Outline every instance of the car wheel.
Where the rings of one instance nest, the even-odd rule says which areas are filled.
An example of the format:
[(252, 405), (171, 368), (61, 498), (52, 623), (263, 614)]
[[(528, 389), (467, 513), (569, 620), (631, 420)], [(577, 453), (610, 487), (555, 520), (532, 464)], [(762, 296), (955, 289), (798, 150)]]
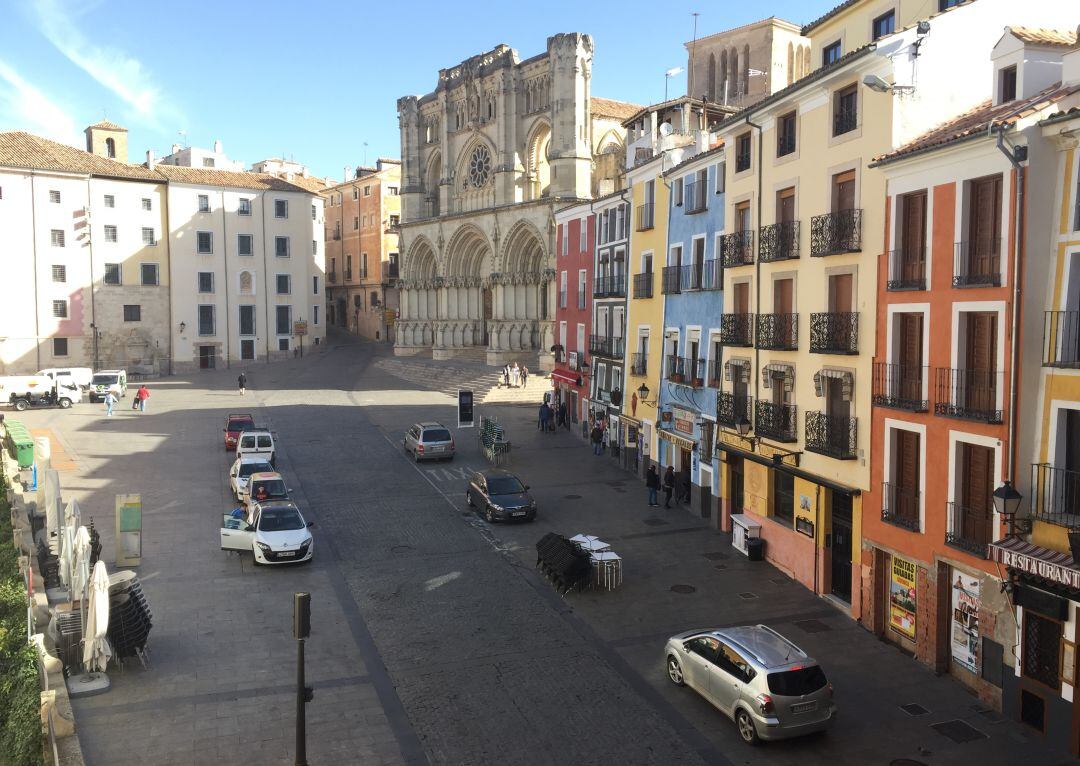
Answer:
[(670, 679), (676, 686), (684, 686), (685, 682), (681, 666), (677, 658), (673, 655), (669, 655), (667, 659), (667, 672)]
[(69, 409), (72, 405), (71, 399), (63, 398), (59, 400), (59, 405), (61, 409)]
[(490, 524), (494, 524), (495, 520), (494, 512), (490, 505), (486, 505), (484, 512), (484, 519)]
[(20, 399), (15, 401), (14, 407), (16, 411), (22, 412), (26, 410), (28, 406), (25, 400)]
[(740, 738), (747, 744), (752, 745), (756, 745), (760, 742), (753, 719), (747, 711), (743, 709), (739, 709), (736, 714), (736, 723)]

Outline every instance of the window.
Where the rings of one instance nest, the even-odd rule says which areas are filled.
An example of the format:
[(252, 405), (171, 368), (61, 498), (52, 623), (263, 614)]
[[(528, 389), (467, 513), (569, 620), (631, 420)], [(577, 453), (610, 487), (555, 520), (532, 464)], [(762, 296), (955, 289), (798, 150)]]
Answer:
[(999, 92), (999, 103), (1006, 103), (1016, 99), (1017, 67), (1014, 65), (1002, 69), (999, 74), (1000, 85)]
[(113, 225), (104, 225), (104, 241), (107, 243), (116, 243), (118, 240), (118, 236), (117, 227)]
[(152, 198), (141, 198), (141, 206), (142, 210), (147, 211), (152, 211)]
[(212, 245), (213, 237), (212, 232), (197, 232), (197, 253), (202, 254), (210, 254), (214, 251)]
[(247, 198), (240, 198), (238, 202), (238, 215), (249, 216), (251, 215), (251, 200)]
[(286, 200), (276, 199), (274, 202), (275, 218), (288, 218), (288, 201)]
[(319, 276), (313, 276), (313, 295), (319, 295)]
[(198, 306), (198, 334), (201, 336), (212, 336), (216, 334), (215, 321), (215, 306), (204, 304)]
[(1023, 631), (1022, 672), (1024, 676), (1040, 682), (1056, 690), (1060, 688), (1061, 679), (1060, 672), (1060, 663), (1062, 628), (1061, 623), (1043, 616), (1030, 608), (1025, 608), (1023, 614)]
[(565, 257), (568, 255), (568, 234), (569, 228), (567, 223), (561, 224), (561, 255)]
[(367, 278), (368, 274), (368, 255), (366, 252), (361, 254), (360, 275), (361, 278)]
[(115, 139), (111, 137), (105, 139), (105, 157), (115, 160), (116, 156)]
[(317, 209), (316, 205), (312, 204), (311, 207), (311, 219), (313, 220), (317, 220)]
[(1074, 224), (1073, 227), (1074, 231), (1080, 231), (1080, 173), (1078, 173), (1075, 196)]
[(104, 195), (104, 206), (107, 208), (115, 208), (115, 195)]
[(559, 308), (564, 310), (567, 306), (567, 272), (563, 270), (560, 274), (559, 303)]
[(128, 304), (123, 306), (123, 317), (125, 322), (137, 322), (141, 321), (141, 305), (132, 305)]
[(51, 268), (53, 282), (62, 283), (66, 282), (66, 266), (62, 265), (53, 265)]
[(852, 84), (836, 92), (834, 97), (833, 114), (833, 135), (838, 136), (854, 130), (857, 126), (857, 84)]
[(876, 40), (880, 38), (893, 33), (895, 29), (895, 10), (891, 10), (874, 19), (872, 23), (872, 39)]
[(313, 324), (318, 326), (319, 322), (319, 305), (313, 305), (312, 308)]
[(276, 277), (276, 293), (280, 295), (285, 294), (291, 294), (291, 277), (287, 274), (278, 274)]
[(104, 274), (103, 283), (107, 285), (122, 285), (122, 280), (121, 265), (116, 263), (104, 263)]
[(61, 196), (60, 191), (56, 190), (49, 190), (49, 202), (55, 204), (59, 204), (61, 201)]
[(939, 12), (944, 11), (950, 8), (960, 5), (964, 0), (939, 0), (938, 4), (939, 8)]
[(276, 335), (291, 335), (292, 326), (291, 315), (291, 306), (287, 305), (276, 306)]
[(239, 334), (251, 336), (256, 334), (256, 307), (253, 305), (241, 305), (238, 307), (239, 315)]
[(751, 133), (747, 131), (736, 138), (735, 173), (737, 173), (749, 170), (751, 165)]
[(198, 272), (197, 278), (198, 290), (199, 293), (214, 293), (214, 276), (213, 272)]
[(142, 227), (141, 231), (143, 244), (149, 246), (156, 245), (155, 232), (152, 227)]
[(53, 357), (64, 357), (68, 356), (68, 338), (52, 338), (53, 352)]
[(243, 256), (249, 256), (253, 255), (253, 236), (250, 234), (238, 234), (238, 255)]
[(683, 178), (677, 178), (672, 187), (673, 204), (676, 206), (683, 206)]
[(359, 192), (358, 188), (354, 187), (352, 189), (352, 198), (353, 200), (357, 200), (359, 196)]
[(718, 164), (714, 166), (715, 174), (715, 194), (723, 194), (725, 190), (725, 178), (726, 166), (723, 164)]
[(371, 196), (370, 195), (371, 191), (371, 187), (369, 186), (365, 186), (363, 190), (363, 193), (365, 197)]
[(201, 193), (198, 197), (198, 211), (203, 213), (210, 212), (209, 196)]
[[(358, 216), (354, 216), (353, 221), (353, 230), (358, 230), (359, 226), (360, 220)], [(366, 222), (366, 215), (365, 217), (365, 224)]]
[(51, 244), (55, 247), (65, 247), (65, 232), (62, 230), (53, 229), (51, 232)]
[(588, 218), (582, 218), (579, 222), (580, 227), (579, 238), (579, 249), (582, 253), (587, 250), (587, 228)]
[(318, 250), (317, 247), (317, 240), (312, 240), (311, 245), (311, 249), (312, 255), (317, 255)]
[(289, 237), (285, 236), (275, 236), (275, 257), (289, 257), (290, 253), (289, 242)]
[(278, 350), (286, 352), (289, 350), (289, 338), (278, 338)]
[(387, 186), (387, 196), (398, 196), (399, 192), (399, 188), (396, 186)]
[(52, 313), (54, 318), (66, 318), (68, 315), (68, 306), (66, 300), (54, 300), (52, 303)]
[(796, 113), (794, 110), (781, 116), (777, 123), (777, 157), (785, 156), (794, 152), (796, 147)]
[(144, 286), (155, 286), (159, 285), (159, 268), (158, 264), (150, 263), (145, 263), (140, 265), (140, 272), (141, 284)]
[(391, 228), (398, 228), (400, 225), (400, 215), (391, 214), (389, 217), (389, 224)]
[(841, 58), (842, 52), (841, 41), (837, 41), (825, 47), (822, 54), (823, 58), (822, 65), (827, 66), (835, 62)]
[(794, 524), (794, 478), (791, 474), (778, 470), (773, 471), (774, 479), (774, 504), (773, 513), (774, 517), (784, 520), (790, 524)]
[(586, 306), (587, 290), (586, 284), (587, 272), (584, 268), (578, 271), (578, 308), (583, 310)]
[(216, 164), (215, 158), (207, 157), (202, 158), (202, 166), (206, 168), (215, 168)]

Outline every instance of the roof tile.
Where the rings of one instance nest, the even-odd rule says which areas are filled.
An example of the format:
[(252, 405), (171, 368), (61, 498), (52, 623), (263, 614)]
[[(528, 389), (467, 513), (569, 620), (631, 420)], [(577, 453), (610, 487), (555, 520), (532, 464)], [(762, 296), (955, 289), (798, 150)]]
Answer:
[(590, 98), (590, 106), (593, 117), (607, 117), (620, 120), (624, 120), (632, 116), (642, 109), (642, 106), (626, 102), (603, 98), (595, 97)]
[(1016, 37), (1026, 43), (1037, 45), (1071, 47), (1077, 44), (1077, 30), (1060, 30), (1044, 28), (1035, 28), (1020, 26), (1009, 26), (1008, 30)]

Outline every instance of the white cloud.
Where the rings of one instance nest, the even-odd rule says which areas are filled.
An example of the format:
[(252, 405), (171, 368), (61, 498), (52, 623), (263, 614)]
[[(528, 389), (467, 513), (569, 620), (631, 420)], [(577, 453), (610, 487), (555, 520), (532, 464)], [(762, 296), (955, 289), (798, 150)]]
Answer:
[(52, 101), (44, 93), (21, 77), (19, 73), (0, 59), (0, 120), (11, 123), (7, 128), (25, 130), (48, 138), (77, 146), (79, 133), (74, 120), (64, 109)]

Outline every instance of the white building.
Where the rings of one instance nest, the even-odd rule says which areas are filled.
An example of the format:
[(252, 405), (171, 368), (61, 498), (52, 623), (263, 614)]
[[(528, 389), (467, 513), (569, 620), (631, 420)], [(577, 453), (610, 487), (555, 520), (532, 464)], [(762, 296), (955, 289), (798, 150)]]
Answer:
[(160, 164), (186, 167), (215, 169), (242, 172), (244, 167), (242, 162), (230, 160), (223, 150), (221, 140), (214, 140), (213, 149), (207, 149), (196, 147), (183, 147), (177, 143), (172, 145), (170, 154), (160, 160)]

